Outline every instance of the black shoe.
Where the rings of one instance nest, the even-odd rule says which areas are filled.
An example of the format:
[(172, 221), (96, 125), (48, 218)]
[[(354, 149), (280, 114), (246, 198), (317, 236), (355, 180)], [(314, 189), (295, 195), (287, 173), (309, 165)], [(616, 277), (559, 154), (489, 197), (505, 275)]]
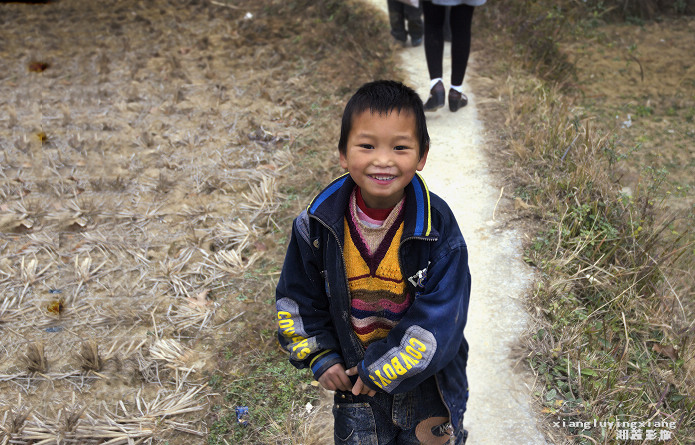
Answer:
[(445, 100), (445, 91), (443, 83), (440, 81), (432, 87), (430, 91), (430, 95), (427, 101), (424, 105), (424, 111), (435, 111), (440, 108), (444, 106)]
[(408, 46), (407, 45), (407, 36), (403, 39), (399, 38), (392, 34), (392, 36), (395, 42), (396, 43), (401, 46), (404, 47)]
[(453, 89), (450, 89), (448, 96), (449, 105), (450, 111), (455, 112), (459, 109), (465, 107), (468, 102), (466, 95), (457, 91)]
[(421, 45), (423, 41), (423, 36), (415, 38), (411, 37), (411, 43), (413, 47), (417, 47)]

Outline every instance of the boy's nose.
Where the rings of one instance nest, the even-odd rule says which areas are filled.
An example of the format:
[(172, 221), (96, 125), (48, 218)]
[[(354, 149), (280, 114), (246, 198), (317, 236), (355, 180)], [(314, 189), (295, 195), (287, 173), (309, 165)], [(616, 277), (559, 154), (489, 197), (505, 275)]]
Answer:
[(375, 152), (374, 163), (377, 165), (389, 165), (393, 162), (391, 150), (378, 150)]

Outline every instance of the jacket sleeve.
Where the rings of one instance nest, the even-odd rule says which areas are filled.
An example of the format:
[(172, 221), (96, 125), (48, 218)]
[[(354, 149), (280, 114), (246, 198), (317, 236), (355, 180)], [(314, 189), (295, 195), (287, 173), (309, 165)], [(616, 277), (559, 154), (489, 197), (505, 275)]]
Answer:
[(441, 370), (459, 354), (464, 340), (463, 333), (467, 318), (471, 280), (468, 264), (468, 252), (463, 238), (459, 238), (455, 245), (449, 246), (433, 258), (428, 266), (423, 286), (418, 288), (413, 303), (405, 315), (383, 340), (370, 344), (358, 369), (362, 381), (373, 389), (382, 390), (388, 393), (399, 393), (409, 391), (431, 376)]
[(330, 315), (321, 265), (321, 252), (313, 248), (310, 239), (308, 218), (305, 211), (294, 221), (291, 237), (280, 278), (276, 290), (276, 303), (278, 326), (278, 337), (280, 344), (290, 355), (290, 361), (297, 369), (310, 367), (316, 380), (330, 367), (337, 363), (343, 363), (343, 359), (338, 352), (339, 346)]

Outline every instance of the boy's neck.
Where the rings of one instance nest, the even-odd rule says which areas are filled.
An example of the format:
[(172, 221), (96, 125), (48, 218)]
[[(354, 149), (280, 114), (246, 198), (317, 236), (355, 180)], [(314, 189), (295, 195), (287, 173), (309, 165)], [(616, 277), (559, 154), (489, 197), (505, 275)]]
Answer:
[(384, 209), (370, 208), (367, 206), (362, 197), (360, 188), (357, 186), (356, 200), (357, 204), (361, 211), (371, 218), (376, 220), (383, 221), (385, 220), (393, 209), (393, 207)]

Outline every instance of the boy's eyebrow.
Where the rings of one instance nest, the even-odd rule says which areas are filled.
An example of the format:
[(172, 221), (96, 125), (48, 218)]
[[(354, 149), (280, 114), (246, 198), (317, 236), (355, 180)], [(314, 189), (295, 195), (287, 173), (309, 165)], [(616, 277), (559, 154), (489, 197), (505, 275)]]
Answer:
[(416, 140), (417, 139), (413, 136), (409, 134), (405, 134), (401, 135), (396, 135), (395, 138), (396, 139)]
[[(398, 134), (394, 135), (394, 139), (403, 140), (416, 140), (416, 138), (410, 134), (404, 134), (406, 133), (398, 135)], [(372, 134), (362, 132), (364, 133), (357, 133), (355, 136), (359, 138), (371, 138), (376, 137)]]

